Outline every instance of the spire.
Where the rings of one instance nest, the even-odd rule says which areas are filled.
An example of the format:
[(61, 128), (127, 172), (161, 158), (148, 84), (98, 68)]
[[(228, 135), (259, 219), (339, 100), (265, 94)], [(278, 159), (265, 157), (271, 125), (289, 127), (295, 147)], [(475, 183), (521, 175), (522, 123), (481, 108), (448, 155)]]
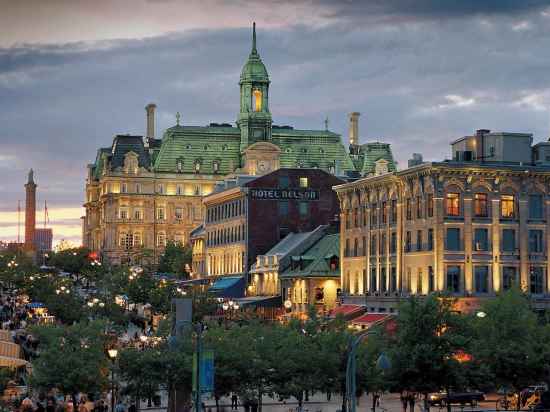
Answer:
[(31, 168), (28, 174), (28, 180), (27, 184), (34, 184), (34, 178), (33, 180), (34, 173), (32, 168)]
[(256, 43), (256, 24), (257, 23), (253, 22), (253, 32), (252, 45), (252, 49), (251, 54), (257, 54)]

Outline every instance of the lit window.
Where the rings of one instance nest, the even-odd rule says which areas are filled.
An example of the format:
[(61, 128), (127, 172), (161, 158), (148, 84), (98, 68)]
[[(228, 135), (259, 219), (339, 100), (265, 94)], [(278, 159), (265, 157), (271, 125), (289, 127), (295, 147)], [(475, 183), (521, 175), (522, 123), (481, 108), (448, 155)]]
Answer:
[(133, 238), (133, 245), (134, 247), (138, 247), (142, 246), (142, 238), (140, 233), (134, 233)]
[(179, 220), (183, 219), (183, 209), (180, 207), (176, 207), (175, 210), (175, 218)]
[(134, 219), (137, 220), (142, 220), (143, 216), (143, 214), (142, 210), (138, 209), (137, 209), (135, 210), (134, 211)]
[(253, 97), (252, 95), (253, 103), (252, 101), (253, 107), (253, 111), (258, 112), (262, 111), (262, 93), (260, 90), (256, 89), (254, 90), (253, 91)]
[(501, 217), (506, 218), (513, 218), (514, 216), (514, 196), (512, 195), (502, 195), (501, 198)]
[(474, 215), (477, 217), (487, 217), (488, 215), (487, 200), (487, 194), (483, 193), (478, 193), (474, 195)]
[(179, 232), (177, 234), (176, 232), (174, 239), (175, 243), (182, 245), (184, 244), (184, 240), (185, 240), (183, 233)]
[(460, 195), (457, 193), (448, 193), (446, 196), (446, 214), (449, 216), (459, 216), (460, 214)]
[(122, 208), (120, 209), (119, 210), (119, 218), (122, 219), (128, 219), (128, 209), (126, 208)]
[(165, 218), (165, 211), (164, 207), (161, 207), (157, 208), (157, 219), (160, 220), (164, 220)]
[(182, 159), (178, 159), (177, 162), (177, 172), (181, 173), (183, 170), (183, 161)]
[(196, 160), (195, 163), (195, 171), (196, 173), (200, 172), (201, 164), (202, 163), (198, 160)]
[(299, 180), (299, 186), (302, 188), (307, 188), (308, 186), (308, 178), (306, 177), (300, 177)]
[(157, 235), (157, 246), (158, 246), (162, 247), (166, 245), (166, 234), (163, 232), (159, 232)]

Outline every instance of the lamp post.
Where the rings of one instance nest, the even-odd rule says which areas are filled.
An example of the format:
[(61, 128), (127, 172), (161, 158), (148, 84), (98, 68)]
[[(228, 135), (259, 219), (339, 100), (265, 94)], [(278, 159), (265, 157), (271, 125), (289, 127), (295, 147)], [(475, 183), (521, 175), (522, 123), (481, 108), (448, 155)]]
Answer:
[[(346, 368), (346, 406), (347, 412), (356, 412), (356, 353), (358, 345), (362, 340), (375, 333), (374, 326), (381, 323), (376, 321), (369, 329), (352, 338), (348, 347), (347, 363)], [(391, 366), (390, 360), (382, 353), (377, 360), (376, 366), (383, 370), (388, 370)]]
[(118, 355), (118, 351), (116, 348), (112, 348), (108, 350), (108, 355), (112, 362), (111, 387), (111, 412), (114, 412), (115, 398), (115, 383), (114, 378), (115, 362)]

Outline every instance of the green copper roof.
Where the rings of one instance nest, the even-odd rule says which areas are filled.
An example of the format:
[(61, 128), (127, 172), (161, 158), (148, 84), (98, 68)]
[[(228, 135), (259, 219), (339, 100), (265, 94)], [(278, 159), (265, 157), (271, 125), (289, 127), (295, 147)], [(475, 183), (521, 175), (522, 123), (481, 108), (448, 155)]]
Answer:
[(359, 152), (358, 154), (353, 156), (353, 162), (357, 171), (363, 176), (367, 176), (373, 173), (374, 175), (376, 162), (381, 159), (388, 161), (388, 171), (391, 172), (396, 170), (396, 166), (393, 157), (390, 144), (378, 142), (371, 143), (368, 143), (358, 146)]
[(267, 70), (260, 57), (257, 51), (256, 46), (256, 36), (255, 23), (253, 23), (253, 34), (252, 49), (247, 61), (243, 67), (240, 78), (240, 83), (247, 81), (262, 82), (269, 82), (269, 78)]
[(330, 234), (324, 236), (315, 243), (307, 250), (305, 250), (302, 256), (293, 256), (294, 260), (301, 258), (306, 261), (307, 265), (302, 269), (293, 269), (290, 267), (283, 272), (280, 277), (285, 278), (314, 277), (340, 277), (339, 267), (335, 270), (331, 270), (329, 265), (331, 256), (339, 256), (339, 234)]
[[(161, 148), (155, 159), (154, 168), (156, 172), (167, 172), (196, 173), (196, 162), (200, 163), (200, 174), (227, 174), (232, 172), (240, 166), (240, 154), (239, 150), (240, 140), (240, 132), (238, 128), (232, 127), (214, 127), (208, 126), (204, 127), (192, 126), (175, 126), (165, 132)], [(178, 161), (183, 167), (178, 171)], [(218, 168), (215, 173), (215, 162)]]

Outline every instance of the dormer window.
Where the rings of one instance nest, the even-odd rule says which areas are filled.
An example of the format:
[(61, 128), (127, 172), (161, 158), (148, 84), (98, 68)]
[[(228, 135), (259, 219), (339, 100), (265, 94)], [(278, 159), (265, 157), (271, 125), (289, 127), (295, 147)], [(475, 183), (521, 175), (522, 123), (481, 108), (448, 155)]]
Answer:
[(199, 173), (201, 168), (201, 161), (198, 159), (196, 159), (194, 165), (194, 169), (196, 173)]
[(260, 112), (262, 109), (262, 94), (261, 90), (257, 89), (254, 89), (252, 93), (252, 107), (254, 112)]
[(214, 160), (213, 163), (213, 169), (214, 173), (218, 173), (220, 168), (220, 161), (218, 160)]
[(183, 172), (183, 159), (179, 158), (177, 161), (176, 166), (177, 172), (179, 173)]

